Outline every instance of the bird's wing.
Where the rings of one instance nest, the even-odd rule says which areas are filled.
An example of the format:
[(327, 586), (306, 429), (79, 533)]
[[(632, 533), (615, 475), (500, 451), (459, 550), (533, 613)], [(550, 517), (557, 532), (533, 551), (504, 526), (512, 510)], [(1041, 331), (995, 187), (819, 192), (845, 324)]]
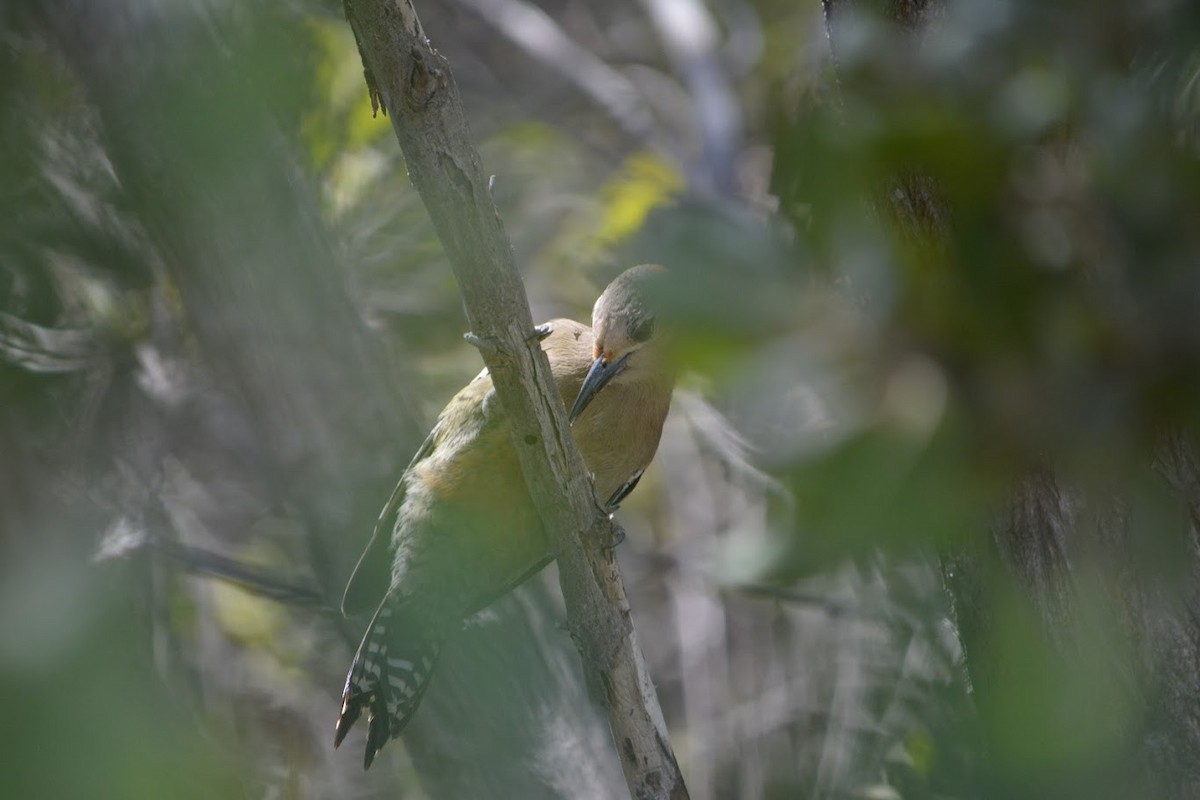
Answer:
[(491, 383), (488, 371), (484, 369), (450, 401), (404, 471), (377, 521), (372, 536), (358, 561), (345, 590), (341, 606), (344, 615), (349, 616), (374, 609), (390, 586), (391, 580), (393, 531), (396, 515), (405, 501), (406, 476), (419, 463), (441, 446), (454, 446), (447, 441), (463, 429), (462, 422), (464, 413), (469, 417), (478, 414), (484, 425), (496, 422), (498, 403), (489, 400)]
[(369, 541), (360, 557), (348, 582), (342, 598), (341, 607), (343, 615), (347, 617), (373, 609), (389, 587), (392, 560), (390, 551), (392, 522), (405, 497), (405, 475), (419, 462), (431, 453), (440, 434), (441, 425), (435, 425), (417, 451), (402, 475), (381, 512)]

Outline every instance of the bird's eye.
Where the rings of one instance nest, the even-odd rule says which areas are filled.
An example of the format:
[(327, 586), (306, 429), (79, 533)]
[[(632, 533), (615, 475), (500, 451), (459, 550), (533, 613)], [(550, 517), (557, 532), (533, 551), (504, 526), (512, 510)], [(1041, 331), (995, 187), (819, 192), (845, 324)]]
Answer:
[(634, 325), (631, 327), (630, 334), (632, 340), (641, 343), (647, 341), (653, 333), (655, 321), (653, 317), (649, 316), (645, 316), (635, 321)]

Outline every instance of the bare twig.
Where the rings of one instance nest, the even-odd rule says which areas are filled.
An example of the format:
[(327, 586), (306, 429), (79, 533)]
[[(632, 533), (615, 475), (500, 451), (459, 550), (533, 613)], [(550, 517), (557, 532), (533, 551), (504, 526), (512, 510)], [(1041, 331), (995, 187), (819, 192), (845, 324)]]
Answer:
[(317, 588), (289, 580), (268, 569), (257, 567), (206, 549), (163, 540), (151, 540), (151, 544), (155, 552), (176, 563), (185, 570), (195, 575), (217, 579), (238, 587), (252, 594), (287, 605), (315, 609), (324, 613), (339, 614), (338, 609)]
[(35, 373), (60, 374), (79, 371), (94, 366), (100, 353), (98, 332), (93, 330), (44, 327), (0, 311), (0, 359)]
[(536, 6), (523, 0), (457, 0), (460, 4), (472, 9), (521, 49), (567, 78), (619, 124), (629, 136), (641, 143), (667, 155), (672, 155), (672, 148), (657, 131), (654, 115), (636, 86), (631, 80), (571, 38), (554, 19)]
[(590, 689), (605, 698), (611, 730), (631, 794), (638, 798), (687, 798), (687, 793), (667, 737), (661, 713), (629, 620), (629, 608), (613, 555), (602, 547), (612, 536), (611, 521), (597, 509), (587, 473), (552, 382), (547, 359), (537, 343), (525, 293), (513, 260), (511, 247), (488, 190), (488, 182), (472, 142), (448, 62), (430, 46), (410, 0), (353, 0), (346, 8), (368, 73), (390, 116), (413, 183), (423, 199), (460, 285), (472, 332), (497, 344), (496, 352), (481, 351), (506, 412), (526, 482), (544, 523), (557, 545), (560, 581), (574, 638), (580, 647)]

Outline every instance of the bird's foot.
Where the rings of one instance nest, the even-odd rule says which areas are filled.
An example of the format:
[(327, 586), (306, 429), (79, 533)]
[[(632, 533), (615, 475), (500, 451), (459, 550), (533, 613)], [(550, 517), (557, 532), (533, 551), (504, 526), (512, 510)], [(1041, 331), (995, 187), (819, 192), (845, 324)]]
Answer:
[[(593, 503), (594, 507), (601, 517), (607, 520), (611, 519), (615, 510), (615, 506), (611, 507), (601, 502), (593, 495)], [(590, 476), (594, 479), (594, 475)]]
[(626, 533), (623, 527), (614, 521), (611, 523), (611, 529), (613, 533), (611, 542), (602, 546), (602, 549), (609, 551), (615, 550), (626, 538)]
[(500, 351), (498, 340), (493, 336), (482, 336), (470, 331), (463, 335), (463, 338), (470, 344), (480, 350), (492, 354), (494, 354)]
[(533, 333), (527, 338), (527, 342), (531, 343), (535, 341), (540, 342), (547, 338), (553, 332), (553, 326), (549, 323), (544, 323), (534, 327)]

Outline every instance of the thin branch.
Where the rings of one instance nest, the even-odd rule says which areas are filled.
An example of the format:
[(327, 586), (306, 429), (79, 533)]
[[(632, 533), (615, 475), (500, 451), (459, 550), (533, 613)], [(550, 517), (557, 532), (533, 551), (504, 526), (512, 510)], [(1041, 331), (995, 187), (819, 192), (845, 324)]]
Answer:
[(5, 312), (0, 312), (0, 359), (34, 373), (61, 374), (83, 370), (96, 365), (101, 349), (99, 345), (99, 332), (89, 329), (55, 328), (43, 327)]
[(413, 183), (423, 199), (459, 283), (472, 333), (497, 345), (495, 351), (480, 350), (508, 419), (525, 479), (546, 528), (557, 545), (560, 580), (573, 637), (580, 648), (589, 688), (606, 701), (609, 723), (632, 797), (642, 798), (687, 798), (687, 792), (667, 738), (663, 719), (629, 617), (629, 607), (612, 552), (602, 548), (614, 536), (611, 520), (597, 507), (587, 473), (550, 374), (548, 361), (537, 343), (527, 300), (507, 237), (488, 190), (488, 182), (470, 136), (457, 88), (446, 60), (429, 44), (410, 0), (352, 0), (346, 7), (373, 90), (388, 110)]
[(729, 195), (734, 191), (736, 179), (736, 159), (741, 147), (742, 125), (740, 106), (720, 59), (717, 27), (701, 0), (641, 0), (644, 5), (678, 72), (690, 91), (696, 111), (696, 124), (702, 134), (705, 184), (701, 187), (722, 195)]
[(471, 8), (522, 50), (571, 81), (600, 108), (616, 121), (629, 136), (642, 145), (673, 157), (673, 149), (658, 131), (653, 113), (635, 84), (631, 80), (570, 37), (555, 20), (540, 8), (523, 0), (457, 0), (461, 5)]
[(238, 587), (254, 595), (275, 601), (285, 605), (314, 609), (324, 613), (336, 614), (341, 612), (315, 587), (288, 580), (268, 569), (260, 568), (206, 549), (158, 539), (150, 542), (154, 551), (180, 566), (183, 570), (198, 576), (216, 579)]

